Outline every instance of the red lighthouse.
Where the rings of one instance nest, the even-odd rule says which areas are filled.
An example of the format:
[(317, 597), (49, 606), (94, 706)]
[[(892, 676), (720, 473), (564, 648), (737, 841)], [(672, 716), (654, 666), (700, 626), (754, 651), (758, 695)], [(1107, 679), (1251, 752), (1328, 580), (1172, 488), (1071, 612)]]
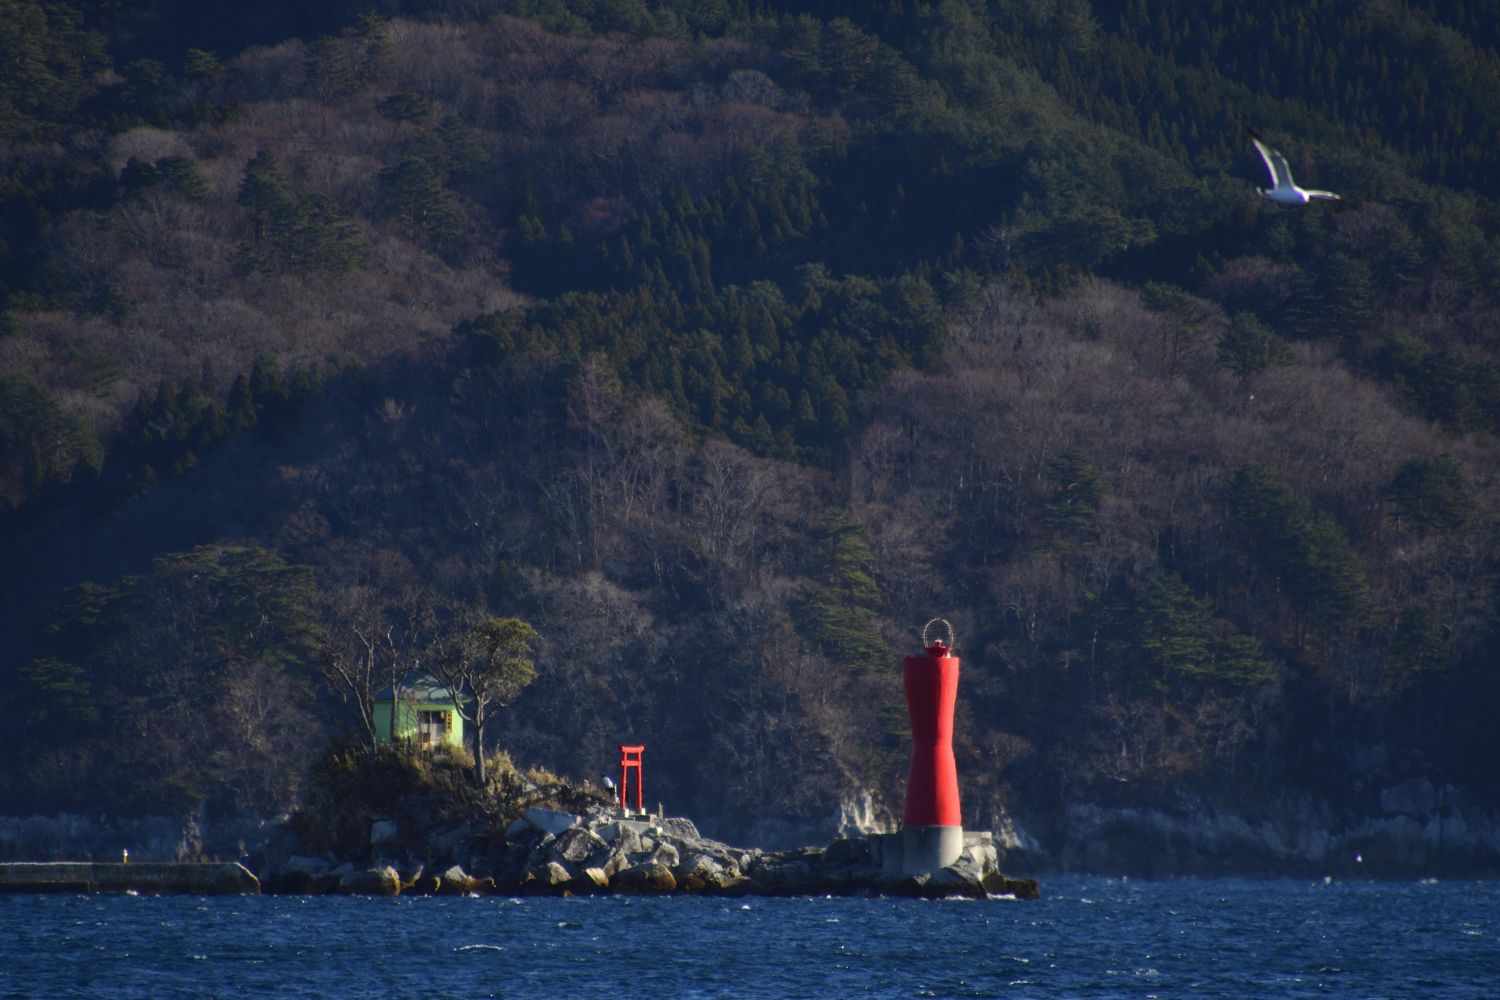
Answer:
[[(954, 653), (955, 639), (952, 626), (944, 619), (934, 619), (923, 628), (924, 654), (904, 658), (903, 677), (913, 742), (901, 836), (885, 838), (884, 868), (910, 874), (943, 868), (960, 858), (965, 844), (952, 739), (960, 660)], [(947, 641), (929, 639), (929, 632), (939, 623), (947, 630)]]

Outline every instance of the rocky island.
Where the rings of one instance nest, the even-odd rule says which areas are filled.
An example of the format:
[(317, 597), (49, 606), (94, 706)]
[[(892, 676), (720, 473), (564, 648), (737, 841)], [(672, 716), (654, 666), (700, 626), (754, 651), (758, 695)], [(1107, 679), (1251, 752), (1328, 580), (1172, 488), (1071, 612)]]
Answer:
[[(621, 782), (617, 801), (592, 784), (568, 783), (545, 772), (518, 773), (506, 758), (491, 777), (478, 756), (472, 785), (464, 780), (466, 750), (449, 744), (430, 752), (400, 740), (366, 753), (332, 754), (316, 771), (308, 809), (259, 852), (257, 872), (268, 890), (282, 892), (421, 893), (698, 893), (815, 895), (867, 893), (919, 897), (1037, 897), (1036, 882), (1004, 877), (991, 833), (964, 831), (951, 743), (958, 670), (951, 624), (936, 618), (923, 629), (924, 654), (906, 658), (903, 669), (914, 742), (902, 830), (835, 839), (826, 846), (774, 852), (736, 847), (702, 836), (691, 820), (642, 809), (640, 745), (621, 745)], [(630, 775), (635, 775), (635, 810), (627, 809)], [(938, 623), (946, 628), (947, 641), (927, 637)], [(390, 794), (404, 782), (406, 794)]]
[(484, 834), (469, 823), (425, 831), (414, 839), (404, 838), (398, 822), (378, 819), (371, 826), (371, 861), (338, 861), (299, 852), (290, 832), (261, 850), (259, 878), (265, 891), (278, 893), (417, 894), (650, 894), (683, 893), (739, 895), (839, 895), (868, 894), (928, 898), (958, 896), (980, 898), (997, 895), (1036, 899), (1039, 894), (1035, 880), (1007, 878), (999, 869), (997, 852), (987, 836), (973, 834), (957, 862), (918, 875), (889, 871), (882, 864), (879, 838), (837, 838), (826, 846), (777, 851), (735, 847), (704, 837), (687, 818), (625, 814), (615, 808), (595, 804), (581, 815), (543, 807), (531, 806), (498, 837)]
[(951, 865), (913, 874), (889, 869), (882, 834), (839, 836), (823, 846), (776, 851), (738, 847), (702, 835), (690, 818), (625, 810), (594, 783), (567, 780), (540, 768), (517, 770), (503, 754), (494, 762), (484, 789), (473, 782), (464, 750), (447, 747), (431, 752), (388, 743), (374, 752), (331, 753), (312, 773), (306, 804), (241, 860), (268, 893), (425, 894), (655, 894), (960, 896), (978, 898), (994, 895), (1034, 898), (1039, 894), (1034, 880), (1007, 878), (1001, 871), (999, 854), (987, 833), (968, 834), (961, 854)]

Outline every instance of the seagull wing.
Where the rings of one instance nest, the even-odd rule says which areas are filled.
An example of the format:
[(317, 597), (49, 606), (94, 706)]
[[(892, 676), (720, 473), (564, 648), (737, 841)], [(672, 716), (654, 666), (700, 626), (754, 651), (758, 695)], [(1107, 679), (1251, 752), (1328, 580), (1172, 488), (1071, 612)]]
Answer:
[(1320, 200), (1341, 200), (1341, 196), (1335, 193), (1327, 191), (1304, 189), (1304, 192), (1309, 199)]
[(1247, 128), (1249, 134), (1256, 148), (1266, 165), (1271, 175), (1273, 186), (1277, 188), (1292, 188), (1294, 185), (1289, 167), (1285, 158), (1282, 154), (1267, 145), (1255, 131)]

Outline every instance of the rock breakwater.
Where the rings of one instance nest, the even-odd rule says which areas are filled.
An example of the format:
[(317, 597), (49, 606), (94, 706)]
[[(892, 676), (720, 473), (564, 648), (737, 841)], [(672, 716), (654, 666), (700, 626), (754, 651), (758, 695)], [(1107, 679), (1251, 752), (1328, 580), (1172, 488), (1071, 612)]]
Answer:
[(533, 806), (497, 837), (464, 826), (426, 831), (402, 831), (398, 823), (379, 819), (372, 825), (369, 863), (301, 853), (290, 832), (261, 851), (259, 875), (266, 891), (279, 893), (420, 894), (601, 894), (847, 895), (862, 894), (928, 898), (1008, 896), (1037, 899), (1039, 891), (1035, 880), (1007, 878), (999, 869), (997, 851), (986, 837), (973, 837), (958, 861), (945, 868), (912, 876), (885, 872), (869, 839), (839, 838), (824, 846), (781, 851), (739, 848), (702, 836), (690, 820), (679, 817), (632, 816), (597, 806), (583, 815)]

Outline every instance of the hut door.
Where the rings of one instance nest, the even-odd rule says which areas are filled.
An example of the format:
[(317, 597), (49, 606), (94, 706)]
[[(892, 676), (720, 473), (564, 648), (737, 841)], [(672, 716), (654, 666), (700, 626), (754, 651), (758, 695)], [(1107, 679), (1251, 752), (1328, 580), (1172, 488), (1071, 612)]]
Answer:
[(433, 746), (443, 742), (447, 729), (447, 712), (423, 710), (418, 713), (417, 735), (419, 744), (423, 746)]

